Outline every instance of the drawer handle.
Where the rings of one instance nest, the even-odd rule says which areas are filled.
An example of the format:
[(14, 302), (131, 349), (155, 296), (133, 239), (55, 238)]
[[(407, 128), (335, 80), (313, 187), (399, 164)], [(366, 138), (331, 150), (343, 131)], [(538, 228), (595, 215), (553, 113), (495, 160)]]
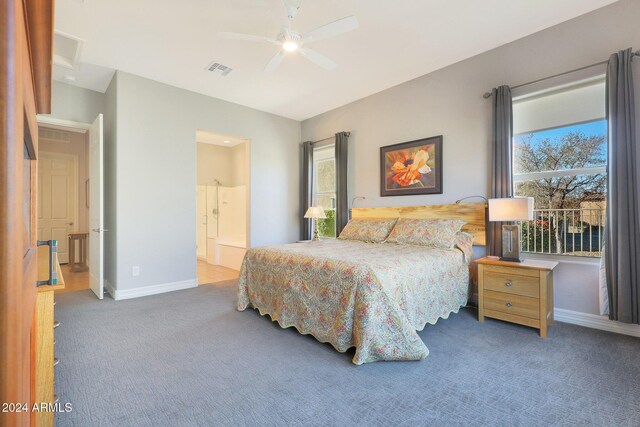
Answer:
[(512, 307), (512, 303), (511, 302), (507, 302), (506, 305), (508, 307)]
[(511, 281), (507, 281), (505, 284), (506, 287), (510, 287), (512, 286), (512, 282)]
[(36, 286), (51, 285), (57, 285), (58, 283), (57, 271), (54, 264), (55, 255), (58, 251), (58, 244), (57, 240), (47, 240), (43, 241), (39, 240), (37, 242), (37, 246), (49, 246), (49, 263), (48, 261), (49, 270), (48, 279), (46, 280), (36, 282)]
[(54, 319), (53, 328), (55, 329), (59, 327), (61, 323), (59, 322), (61, 321), (55, 320)]
[(54, 368), (56, 366), (60, 363), (60, 359), (56, 357), (54, 357), (54, 361), (53, 364)]

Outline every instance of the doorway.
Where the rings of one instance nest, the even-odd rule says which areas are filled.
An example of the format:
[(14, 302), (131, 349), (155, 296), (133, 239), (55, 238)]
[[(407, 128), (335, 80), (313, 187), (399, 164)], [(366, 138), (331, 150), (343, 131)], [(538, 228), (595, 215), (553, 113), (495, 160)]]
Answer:
[[(87, 247), (73, 241), (75, 248), (71, 250), (69, 236), (87, 232), (88, 214), (88, 194), (85, 186), (88, 181), (87, 134), (52, 128), (42, 124), (38, 128), (38, 162), (38, 203), (37, 216), (38, 220), (37, 233), (38, 240), (56, 240), (58, 244), (58, 257), (65, 280), (65, 290), (72, 291), (89, 289), (89, 277), (87, 264), (73, 262), (86, 259), (86, 254), (80, 251)], [(73, 252), (73, 260), (69, 255)]]
[(38, 157), (39, 161), (38, 176), (38, 185), (37, 236), (38, 240), (56, 240), (58, 244), (58, 257), (65, 282), (65, 288), (57, 292), (69, 292), (91, 289), (99, 299), (103, 298), (103, 210), (102, 206), (103, 192), (103, 170), (102, 149), (103, 118), (101, 113), (92, 124), (88, 124), (57, 119), (47, 116), (38, 116)]
[(250, 143), (247, 139), (198, 130), (196, 134), (197, 175), (196, 190), (196, 249), (198, 277), (198, 284), (211, 284), (236, 279), (248, 245), (249, 179), (249, 169), (248, 164)]

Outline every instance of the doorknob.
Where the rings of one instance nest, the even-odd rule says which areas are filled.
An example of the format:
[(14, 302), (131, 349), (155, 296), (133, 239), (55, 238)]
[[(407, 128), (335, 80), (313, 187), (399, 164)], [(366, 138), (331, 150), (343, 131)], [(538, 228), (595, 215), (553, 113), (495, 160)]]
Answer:
[(74, 222), (71, 222), (67, 223), (67, 225), (72, 226), (74, 225)]

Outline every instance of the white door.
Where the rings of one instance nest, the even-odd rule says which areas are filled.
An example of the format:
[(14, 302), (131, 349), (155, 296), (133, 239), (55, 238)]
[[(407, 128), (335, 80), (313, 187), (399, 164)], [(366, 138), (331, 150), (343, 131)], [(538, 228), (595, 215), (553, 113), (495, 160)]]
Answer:
[(104, 229), (103, 202), (104, 193), (103, 174), (103, 115), (100, 113), (89, 129), (89, 200), (89, 226), (90, 230), (89, 237), (89, 263), (90, 287), (99, 299), (103, 299), (103, 283), (104, 279), (103, 264), (104, 240), (103, 232), (108, 231)]
[(196, 211), (197, 237), (197, 258), (204, 260), (207, 256), (207, 194), (205, 185), (197, 185), (197, 207)]
[(39, 155), (38, 172), (38, 223), (37, 236), (38, 240), (58, 240), (58, 257), (60, 263), (69, 263), (68, 232), (74, 231), (77, 220), (77, 157), (72, 155), (53, 153), (41, 151)]

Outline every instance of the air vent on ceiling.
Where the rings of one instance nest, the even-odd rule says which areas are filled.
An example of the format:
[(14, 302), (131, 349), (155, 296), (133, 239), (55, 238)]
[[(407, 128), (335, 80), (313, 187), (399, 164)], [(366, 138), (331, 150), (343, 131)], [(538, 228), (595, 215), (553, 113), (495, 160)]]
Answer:
[(54, 42), (53, 61), (54, 65), (58, 65), (66, 68), (73, 69), (77, 67), (79, 61), (84, 40), (68, 34), (63, 33), (58, 31), (54, 31)]
[(217, 62), (213, 61), (206, 68), (207, 71), (213, 72), (222, 76), (227, 76), (232, 70), (233, 69), (229, 67), (221, 64)]
[(43, 139), (48, 141), (62, 143), (71, 143), (71, 135), (69, 132), (57, 130), (46, 128), (39, 128), (38, 133), (39, 139)]

